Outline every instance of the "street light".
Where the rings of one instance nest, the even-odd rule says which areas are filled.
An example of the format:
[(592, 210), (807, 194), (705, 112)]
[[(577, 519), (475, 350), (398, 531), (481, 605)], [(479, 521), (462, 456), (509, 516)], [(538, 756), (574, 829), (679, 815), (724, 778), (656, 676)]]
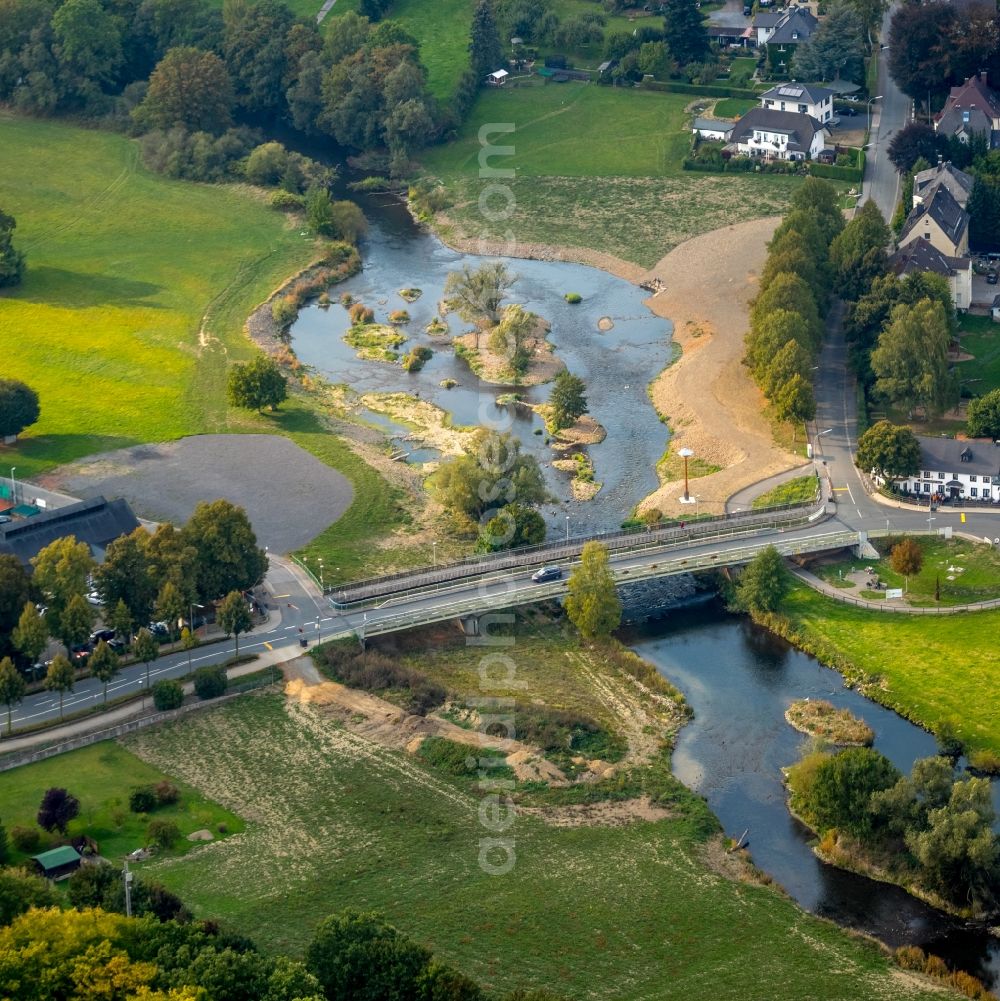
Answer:
[(866, 132), (870, 134), (871, 124), (871, 117), (872, 103), (882, 99), (883, 95), (877, 95), (867, 100), (867, 128)]
[(11, 498), (12, 506), (16, 506), (16, 484), (14, 474), (17, 466), (12, 466), (10, 475), (11, 483)]
[(678, 453), (684, 460), (684, 493), (681, 499), (682, 503), (690, 503), (691, 499), (689, 493), (688, 464), (689, 460), (694, 454), (692, 449), (685, 447), (680, 449)]
[(437, 542), (432, 540), (433, 560), (433, 564), (436, 568), (437, 563), (436, 560), (436, 550)]
[(568, 513), (565, 517), (565, 529), (566, 533), (565, 537), (567, 542), (569, 541), (570, 524), (569, 523), (569, 517)]
[(324, 578), (323, 573), (323, 558), (318, 558), (321, 592), (325, 594)]
[(196, 628), (194, 622), (194, 608), (204, 609), (204, 605), (192, 602), (190, 604), (190, 628), (192, 636), (196, 634)]

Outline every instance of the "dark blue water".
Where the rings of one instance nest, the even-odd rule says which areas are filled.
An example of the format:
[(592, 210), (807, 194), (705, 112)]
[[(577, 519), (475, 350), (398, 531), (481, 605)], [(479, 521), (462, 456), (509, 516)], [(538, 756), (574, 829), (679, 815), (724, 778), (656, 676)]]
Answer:
[[(596, 479), (605, 485), (595, 499), (583, 503), (572, 501), (568, 476), (550, 468), (553, 452), (546, 442), (541, 421), (527, 406), (497, 404), (497, 398), (513, 387), (485, 385), (451, 349), (447, 337), (430, 337), (424, 328), (437, 315), (447, 275), (465, 265), (478, 266), (484, 259), (453, 252), (430, 234), (418, 228), (395, 206), (369, 201), (364, 205), (372, 226), (363, 247), (363, 272), (331, 289), (331, 299), (346, 291), (375, 311), (377, 321), (385, 322), (390, 312), (405, 308), (412, 320), (400, 329), (409, 338), (400, 350), (423, 344), (435, 353), (419, 373), (407, 373), (396, 363), (360, 360), (342, 338), (349, 326), (347, 311), (337, 303), (328, 308), (306, 307), (291, 331), (297, 357), (337, 384), (345, 384), (359, 393), (405, 391), (447, 410), (455, 424), (510, 430), (543, 465), (549, 489), (560, 503), (543, 511), (550, 524), (562, 526), (568, 512), (574, 533), (617, 527), (637, 502), (658, 486), (654, 468), (666, 446), (668, 433), (648, 398), (647, 386), (670, 361), (670, 323), (656, 316), (642, 303), (648, 294), (632, 284), (594, 268), (560, 262), (509, 260), (507, 265), (520, 277), (506, 302), (519, 303), (549, 321), (556, 355), (586, 383), (590, 414), (608, 430), (605, 442), (586, 448), (594, 462)], [(519, 390), (528, 402), (545, 402), (549, 386)], [(470, 326), (454, 315), (444, 317), (452, 337)], [(423, 295), (408, 305), (397, 293), (402, 288), (421, 288)], [(563, 298), (568, 291), (582, 294), (584, 302), (572, 306)], [(615, 327), (604, 333), (597, 328), (601, 317), (611, 317)], [(448, 390), (440, 385), (447, 378), (457, 384)]]
[[(668, 620), (630, 632), (630, 644), (686, 695), (695, 715), (682, 731), (673, 757), (675, 774), (689, 787), (704, 796), (729, 836), (737, 838), (749, 827), (752, 859), (806, 909), (844, 925), (870, 933), (892, 947), (913, 943), (994, 985), (1000, 982), (1000, 942), (981, 929), (970, 928), (913, 898), (895, 886), (878, 883), (822, 863), (812, 852), (809, 832), (789, 815), (780, 770), (798, 760), (806, 738), (787, 723), (783, 716), (791, 702), (805, 697), (823, 698), (865, 720), (876, 731), (875, 747), (907, 773), (916, 759), (937, 753), (933, 736), (844, 686), (841, 676), (747, 620), (726, 614), (718, 605), (684, 610)], [(1000, 806), (1000, 786), (993, 782), (994, 803)]]

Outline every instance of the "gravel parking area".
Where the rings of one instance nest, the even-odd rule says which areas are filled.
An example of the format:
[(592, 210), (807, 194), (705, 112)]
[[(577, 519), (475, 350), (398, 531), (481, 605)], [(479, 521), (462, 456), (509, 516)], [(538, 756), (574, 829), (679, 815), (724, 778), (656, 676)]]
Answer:
[(98, 495), (126, 498), (140, 517), (156, 521), (185, 522), (199, 501), (224, 498), (245, 508), (261, 544), (280, 554), (303, 546), (342, 515), (354, 496), (349, 480), (285, 437), (266, 435), (202, 435), (163, 444), (137, 446), (91, 457), (64, 467), (43, 478), (43, 485), (86, 499)]

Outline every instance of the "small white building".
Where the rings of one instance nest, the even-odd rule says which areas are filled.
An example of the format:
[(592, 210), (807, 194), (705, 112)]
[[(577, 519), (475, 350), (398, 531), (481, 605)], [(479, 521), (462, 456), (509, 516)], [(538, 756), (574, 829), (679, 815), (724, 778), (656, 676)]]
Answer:
[(730, 140), (736, 151), (744, 155), (766, 159), (803, 160), (815, 158), (824, 147), (826, 131), (824, 126), (812, 116), (795, 112), (773, 110), (759, 107), (751, 109), (734, 126)]
[(833, 117), (833, 91), (825, 88), (792, 82), (776, 86), (761, 95), (761, 107), (773, 110), (794, 112), (811, 116), (824, 125)]
[(492, 86), (503, 86), (509, 76), (508, 70), (500, 69), (489, 74), (487, 78), (487, 83)]
[(933, 499), (964, 500), (1000, 502), (1000, 447), (987, 439), (961, 440), (940, 437), (918, 436), (921, 452), (921, 469), (918, 474), (894, 483), (902, 492), (920, 496), (924, 500)]
[(692, 132), (704, 139), (728, 142), (734, 126), (731, 121), (727, 121), (700, 117), (695, 117), (692, 123)]

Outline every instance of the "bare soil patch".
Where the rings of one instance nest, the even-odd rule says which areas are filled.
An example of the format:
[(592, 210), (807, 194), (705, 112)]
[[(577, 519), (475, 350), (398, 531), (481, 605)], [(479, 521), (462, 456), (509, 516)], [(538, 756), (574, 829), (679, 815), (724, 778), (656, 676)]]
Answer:
[[(749, 324), (749, 309), (766, 256), (766, 245), (780, 219), (773, 217), (728, 226), (696, 237), (674, 249), (644, 276), (644, 281), (661, 280), (666, 288), (646, 302), (656, 314), (670, 319), (674, 326), (673, 340), (683, 354), (653, 382), (650, 395), (659, 413), (668, 419), (672, 431), (671, 450), (690, 447), (699, 461), (721, 467), (719, 471), (695, 480), (693, 491), (700, 498), (702, 510), (721, 514), (726, 499), (740, 488), (802, 462), (774, 444), (769, 424), (763, 417), (765, 400), (742, 364), (745, 337)], [(665, 484), (643, 501), (639, 509), (657, 508), (670, 516), (687, 511), (678, 501), (683, 491), (673, 482)]]
[(579, 804), (556, 807), (519, 807), (518, 812), (525, 815), (537, 817), (549, 826), (567, 828), (590, 826), (605, 827), (621, 827), (636, 821), (656, 822), (676, 815), (672, 810), (654, 803), (647, 797), (626, 800)]

